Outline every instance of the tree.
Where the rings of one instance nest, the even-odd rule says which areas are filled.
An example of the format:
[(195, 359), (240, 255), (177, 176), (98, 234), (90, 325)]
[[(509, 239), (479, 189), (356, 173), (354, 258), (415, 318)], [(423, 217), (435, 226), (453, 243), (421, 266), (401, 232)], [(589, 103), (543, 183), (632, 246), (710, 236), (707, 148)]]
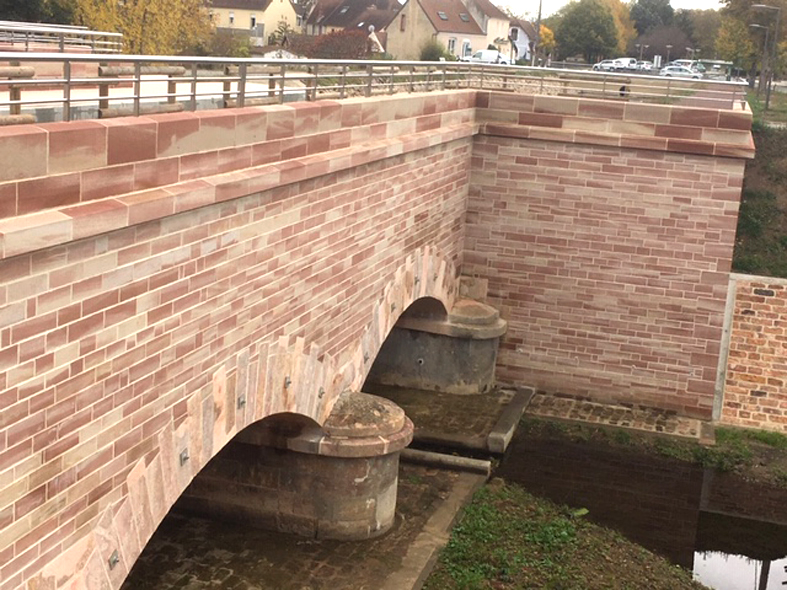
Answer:
[(212, 29), (209, 15), (202, 0), (126, 0), (122, 3), (104, 0), (74, 0), (76, 22), (92, 29), (121, 32), (124, 36), (124, 50), (128, 53), (170, 55), (194, 50), (196, 46), (206, 43)]
[(325, 59), (361, 59), (366, 57), (366, 48), (367, 34), (365, 31), (353, 30), (342, 30), (326, 34), (316, 36), (305, 54), (308, 58)]
[(601, 0), (609, 9), (612, 15), (617, 33), (618, 42), (617, 51), (620, 55), (625, 54), (631, 42), (636, 38), (637, 34), (632, 18), (631, 18), (629, 5), (619, 0)]
[(64, 24), (70, 24), (73, 14), (70, 0), (0, 0), (0, 18), (6, 20), (32, 22), (42, 22)]
[(608, 8), (598, 0), (579, 0), (568, 5), (555, 33), (559, 55), (564, 58), (581, 54), (589, 64), (600, 58), (614, 53), (618, 43), (614, 20)]
[(269, 44), (274, 45), (280, 45), (287, 39), (296, 33), (295, 29), (285, 20), (283, 19), (278, 22), (276, 30), (269, 36)]
[[(642, 45), (649, 45), (646, 56), (660, 55), (667, 57), (668, 53), (670, 59), (677, 59), (683, 57), (686, 51), (686, 47), (691, 46), (691, 41), (683, 31), (675, 25), (669, 26), (660, 26), (655, 28), (636, 39), (636, 42)], [(667, 45), (671, 46), (668, 51)]]
[(540, 25), (539, 45), (539, 50), (545, 55), (550, 55), (554, 51), (556, 44), (555, 36), (552, 30), (543, 24)]
[(751, 39), (747, 26), (736, 18), (728, 17), (722, 20), (716, 41), (715, 48), (717, 55), (722, 59), (733, 62), (735, 67), (747, 70), (752, 67), (756, 53), (756, 49)]
[(641, 35), (659, 26), (667, 26), (673, 23), (674, 11), (668, 0), (636, 0), (631, 6), (630, 13), (637, 30)]
[(703, 56), (710, 58), (715, 55), (715, 43), (721, 22), (721, 15), (717, 10), (678, 10), (675, 15), (674, 21), (677, 26), (681, 28), (691, 40), (690, 46), (701, 51)]

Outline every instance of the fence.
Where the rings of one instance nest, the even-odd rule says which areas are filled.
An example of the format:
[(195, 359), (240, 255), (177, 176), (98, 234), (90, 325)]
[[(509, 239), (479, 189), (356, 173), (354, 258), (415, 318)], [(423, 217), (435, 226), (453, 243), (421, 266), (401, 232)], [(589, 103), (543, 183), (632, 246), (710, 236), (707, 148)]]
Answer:
[(60, 52), (87, 51), (94, 53), (120, 53), (122, 49), (122, 34), (113, 32), (103, 32), (89, 30), (83, 27), (25, 23), (9, 21), (0, 21), (0, 42), (7, 50), (28, 52), (33, 51), (50, 51), (55, 50)]
[(293, 100), (341, 99), (350, 97), (462, 88), (491, 89), (520, 93), (595, 98), (608, 100), (689, 105), (720, 109), (744, 109), (746, 84), (639, 75), (456, 62), (359, 61), (209, 58), (203, 57), (124, 56), (65, 54), (28, 54), (0, 52), (0, 67), (8, 63), (6, 75), (0, 70), (0, 97), (0, 112), (6, 115), (0, 122), (7, 124), (40, 120), (99, 118), (127, 115), (277, 103)]

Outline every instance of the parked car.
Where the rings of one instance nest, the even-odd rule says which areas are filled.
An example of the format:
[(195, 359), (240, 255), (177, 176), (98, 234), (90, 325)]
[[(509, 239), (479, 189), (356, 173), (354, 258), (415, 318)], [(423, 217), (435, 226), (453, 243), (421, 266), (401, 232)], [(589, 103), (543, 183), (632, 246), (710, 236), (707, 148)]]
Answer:
[(659, 73), (660, 76), (671, 77), (681, 77), (697, 79), (700, 79), (704, 76), (701, 72), (693, 70), (683, 66), (677, 65), (670, 66), (667, 66), (661, 69)]
[(480, 50), (470, 55), (461, 57), (460, 60), (468, 62), (492, 64), (510, 64), (510, 59), (499, 51), (486, 49), (484, 50)]
[(706, 70), (705, 66), (701, 63), (695, 60), (682, 59), (678, 59), (671, 62), (666, 65), (673, 65), (682, 66), (701, 73), (704, 73)]
[(592, 69), (595, 71), (613, 71), (615, 68), (614, 60), (608, 60), (603, 60), (593, 65)]
[(638, 61), (637, 64), (637, 70), (642, 72), (645, 73), (650, 73), (653, 69), (653, 63), (649, 61)]

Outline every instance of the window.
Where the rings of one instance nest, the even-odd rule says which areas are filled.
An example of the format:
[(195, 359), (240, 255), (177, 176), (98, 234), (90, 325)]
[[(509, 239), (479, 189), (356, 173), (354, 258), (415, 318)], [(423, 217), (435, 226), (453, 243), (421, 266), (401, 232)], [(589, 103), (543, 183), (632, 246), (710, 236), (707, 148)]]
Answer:
[(349, 6), (343, 6), (340, 10), (340, 14), (344, 14), (349, 10)]
[(456, 53), (456, 45), (457, 39), (455, 38), (450, 38), (449, 37), (447, 49), (448, 47), (448, 52), (455, 56)]
[(230, 12), (229, 15), (229, 24), (232, 25), (234, 24), (235, 18), (235, 14), (234, 12)]
[(302, 25), (302, 18), (300, 15), (296, 15), (296, 23), (297, 27), (301, 27)]
[(250, 28), (253, 29), (256, 27), (257, 22), (256, 15), (252, 14), (250, 17)]
[(400, 31), (404, 32), (406, 29), (406, 15), (402, 13), (400, 21)]
[(465, 22), (469, 22), (470, 20), (469, 15), (466, 13), (460, 13), (459, 16), (461, 20)]
[(510, 32), (510, 36), (513, 41), (517, 41), (518, 39), (518, 29), (516, 28), (512, 28)]
[(438, 11), (437, 13), (440, 19), (444, 20), (448, 20), (448, 17), (446, 13), (442, 11)]
[(464, 40), (462, 46), (462, 56), (467, 56), (471, 54), (472, 52), (471, 44), (469, 40)]

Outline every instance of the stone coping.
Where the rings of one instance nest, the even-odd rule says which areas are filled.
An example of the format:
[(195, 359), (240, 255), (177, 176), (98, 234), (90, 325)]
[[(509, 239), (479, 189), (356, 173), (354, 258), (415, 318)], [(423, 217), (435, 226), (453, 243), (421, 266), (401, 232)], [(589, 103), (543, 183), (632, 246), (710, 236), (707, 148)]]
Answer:
[(0, 175), (0, 259), (35, 251), (221, 202), (478, 134), (733, 158), (752, 158), (751, 112), (549, 96), (514, 95), (504, 92), (471, 90), (339, 101), (323, 101), (190, 113), (166, 114), (120, 120), (82, 121), (0, 129), (0, 153), (6, 164)]
[(476, 133), (474, 124), (470, 122), (395, 138), (364, 143), (326, 153), (322, 153), (177, 183), (164, 187), (128, 193), (122, 195), (0, 220), (0, 259), (7, 258), (93, 236), (190, 210), (246, 196), (288, 184), (307, 180), (396, 156), (471, 137)]

